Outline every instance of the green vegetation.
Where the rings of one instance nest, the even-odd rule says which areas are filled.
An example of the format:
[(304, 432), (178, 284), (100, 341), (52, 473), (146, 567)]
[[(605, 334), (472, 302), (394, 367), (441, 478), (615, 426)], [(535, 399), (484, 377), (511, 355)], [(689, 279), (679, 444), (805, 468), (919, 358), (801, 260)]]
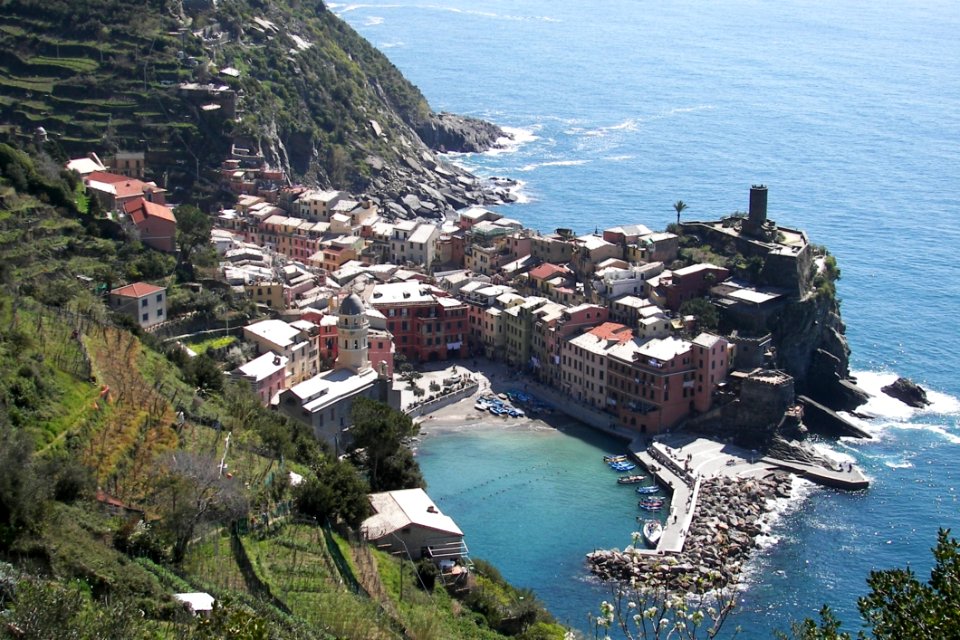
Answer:
[[(251, 638), (499, 638), (506, 634), (526, 639), (563, 637), (539, 606), (527, 612), (506, 585), (483, 587), (486, 593), (497, 592), (495, 606), (482, 598), (477, 608), (448, 594), (434, 575), (435, 589), (414, 587), (420, 575), (429, 584), (429, 570), (379, 553), (357, 539), (357, 526), (368, 513), (367, 490), (419, 486), (423, 477), (404, 442), (416, 431), (409, 418), (374, 403), (357, 403), (357, 445), (347, 460), (338, 460), (314, 438), (310, 428), (263, 408), (244, 384), (227, 383), (218, 363), (206, 354), (191, 359), (162, 343), (107, 307), (102, 294), (127, 278), (148, 273), (167, 285), (183, 311), (214, 318), (241, 313), (227, 291), (181, 289), (174, 260), (128, 239), (120, 227), (93, 215), (94, 200), (82, 206), (74, 179), (41, 149), (28, 152), (0, 143), (0, 614), (5, 619), (0, 637)], [(220, 604), (209, 620), (187, 617), (171, 595), (183, 591), (209, 591)], [(291, 470), (305, 477), (299, 488), (290, 487)], [(228, 342), (216, 337), (206, 341), (207, 352)], [(390, 587), (403, 575), (402, 594)], [(319, 525), (336, 527), (341, 537)]]
[(866, 581), (871, 591), (857, 601), (864, 628), (854, 636), (841, 630), (841, 624), (827, 604), (821, 609), (819, 622), (809, 619), (793, 624), (791, 636), (778, 632), (777, 638), (799, 640), (850, 640), (854, 637), (864, 640), (868, 637), (878, 640), (891, 640), (905, 638), (936, 640), (955, 637), (960, 626), (960, 543), (950, 536), (950, 531), (941, 529), (938, 533), (938, 540), (933, 552), (935, 563), (928, 582), (922, 584), (910, 568), (872, 571)]
[[(168, 0), (151, 0), (133, 5), (119, 0), (6, 0), (0, 23), (0, 45), (8, 54), (0, 63), (0, 119), (20, 126), (26, 135), (42, 125), (69, 155), (150, 149), (150, 169), (173, 185), (198, 186), (211, 198), (218, 197), (204, 170), (218, 166), (235, 140), (245, 147), (264, 150), (270, 164), (285, 163), (295, 177), (312, 177), (339, 188), (361, 191), (368, 185), (371, 170), (366, 158), (373, 156), (394, 164), (401, 161), (399, 135), (430, 128), (431, 111), (422, 94), (384, 56), (326, 8), (321, 0), (281, 0), (267, 4), (253, 0), (223, 0), (215, 8), (182, 17)], [(232, 99), (177, 90), (179, 82), (215, 83), (243, 93), (238, 119), (234, 119)], [(223, 99), (223, 110), (202, 111), (202, 104)], [(256, 24), (254, 18), (270, 20), (279, 27), (275, 33)], [(220, 75), (217, 70), (232, 66), (241, 71), (239, 78)], [(211, 40), (205, 41), (200, 29), (218, 26), (223, 30), (205, 33)], [(369, 120), (377, 120), (384, 135), (376, 135)], [(309, 45), (301, 48), (293, 35)]]
[(237, 343), (237, 337), (232, 335), (224, 335), (211, 337), (200, 341), (192, 341), (187, 343), (187, 346), (195, 353), (199, 355), (206, 353), (209, 350), (214, 350), (223, 349)]

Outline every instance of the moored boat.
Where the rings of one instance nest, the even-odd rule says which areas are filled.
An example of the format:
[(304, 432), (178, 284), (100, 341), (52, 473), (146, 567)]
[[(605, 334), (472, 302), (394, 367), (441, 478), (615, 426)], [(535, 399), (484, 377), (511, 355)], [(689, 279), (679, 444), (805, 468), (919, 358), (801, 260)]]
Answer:
[(655, 505), (645, 504), (638, 504), (639, 508), (646, 511), (658, 511), (663, 508), (663, 504)]
[(621, 463), (611, 463), (609, 466), (614, 470), (618, 472), (623, 472), (630, 471), (636, 468), (635, 464), (627, 462)]
[(641, 482), (647, 477), (643, 475), (638, 474), (634, 475), (623, 476), (617, 479), (618, 484), (636, 484)]
[(627, 456), (624, 454), (614, 455), (604, 455), (603, 458), (604, 462), (608, 463), (623, 462), (627, 461)]
[(642, 530), (643, 537), (648, 546), (652, 547), (656, 547), (662, 535), (663, 529), (662, 524), (657, 520), (650, 519), (645, 521)]
[(651, 494), (655, 493), (661, 489), (657, 484), (652, 486), (639, 487), (635, 490), (639, 494)]

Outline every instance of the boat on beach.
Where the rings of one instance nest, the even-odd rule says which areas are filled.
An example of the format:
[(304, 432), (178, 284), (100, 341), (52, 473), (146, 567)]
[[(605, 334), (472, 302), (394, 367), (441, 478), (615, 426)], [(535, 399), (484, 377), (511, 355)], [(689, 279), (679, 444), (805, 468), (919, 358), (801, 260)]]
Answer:
[(645, 480), (646, 476), (639, 474), (633, 475), (623, 476), (617, 479), (618, 484), (636, 484), (641, 482)]
[(662, 535), (663, 529), (662, 524), (657, 520), (649, 519), (644, 522), (642, 529), (642, 533), (644, 540), (649, 547), (656, 547)]

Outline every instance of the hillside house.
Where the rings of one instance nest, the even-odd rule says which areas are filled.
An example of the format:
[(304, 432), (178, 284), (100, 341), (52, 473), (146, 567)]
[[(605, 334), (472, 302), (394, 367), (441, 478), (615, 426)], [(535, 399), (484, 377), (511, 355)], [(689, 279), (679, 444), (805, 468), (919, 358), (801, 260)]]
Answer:
[(172, 253), (176, 251), (177, 221), (172, 209), (162, 204), (151, 202), (141, 197), (127, 202), (123, 205), (124, 212), (136, 229), (143, 244), (159, 250)]
[(361, 530), (365, 538), (382, 550), (414, 560), (429, 558), (439, 561), (459, 559), (467, 555), (468, 551), (464, 541), (464, 534), (451, 517), (442, 513), (422, 488), (418, 488), (371, 494), (368, 497), (374, 513), (362, 523)]
[(109, 298), (109, 306), (114, 311), (131, 317), (138, 322), (143, 329), (166, 321), (166, 288), (142, 282), (137, 282), (110, 291)]

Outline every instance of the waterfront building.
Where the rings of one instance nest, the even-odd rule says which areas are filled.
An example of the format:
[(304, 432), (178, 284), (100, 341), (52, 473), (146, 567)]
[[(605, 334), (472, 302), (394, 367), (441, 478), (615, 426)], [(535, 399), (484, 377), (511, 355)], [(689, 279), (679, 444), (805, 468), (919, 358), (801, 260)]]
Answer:
[(573, 399), (586, 403), (599, 410), (606, 410), (608, 403), (607, 382), (609, 378), (607, 370), (610, 350), (614, 347), (632, 339), (633, 334), (630, 328), (618, 323), (605, 322), (561, 344), (561, 388)]
[(729, 369), (732, 352), (728, 341), (721, 337), (703, 332), (692, 342), (672, 337), (645, 340), (637, 338), (615, 346), (609, 352), (608, 375), (608, 408), (617, 414), (621, 425), (644, 433), (658, 433), (674, 426), (693, 413), (710, 409), (716, 386), (724, 380)]
[(429, 361), (439, 361), (469, 356), (468, 333), (468, 305), (456, 298), (451, 297), (442, 289), (414, 280), (404, 282), (377, 284), (373, 289), (371, 305), (386, 317), (388, 331), (393, 335), (396, 350), (412, 362)]

